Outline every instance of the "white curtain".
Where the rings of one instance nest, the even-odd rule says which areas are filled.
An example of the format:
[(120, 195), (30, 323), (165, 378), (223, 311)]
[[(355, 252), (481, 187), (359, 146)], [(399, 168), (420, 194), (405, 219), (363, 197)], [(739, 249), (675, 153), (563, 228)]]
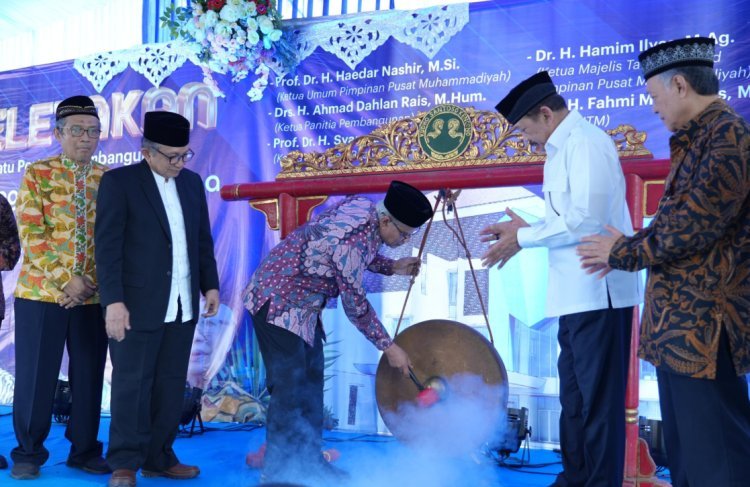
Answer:
[(277, 6), (282, 17), (286, 19), (293, 19), (326, 16), (333, 16), (391, 9), (410, 10), (442, 5), (461, 3), (469, 3), (483, 0), (277, 0)]
[(0, 71), (4, 71), (76, 58), (103, 51), (125, 49), (141, 43), (142, 2), (131, 0), (35, 0), (24, 2), (3, 1), (0, 10)]

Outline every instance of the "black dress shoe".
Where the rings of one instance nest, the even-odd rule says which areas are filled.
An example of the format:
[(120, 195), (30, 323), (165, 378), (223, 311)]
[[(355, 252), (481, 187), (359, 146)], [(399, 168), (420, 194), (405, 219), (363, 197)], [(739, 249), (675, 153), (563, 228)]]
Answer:
[(106, 462), (100, 455), (96, 457), (93, 457), (83, 463), (74, 461), (69, 459), (65, 462), (68, 467), (79, 469), (87, 473), (100, 475), (112, 473), (112, 471)]
[(7, 469), (8, 465), (8, 463), (5, 457), (1, 455), (0, 456), (0, 469)]
[(176, 480), (191, 479), (197, 477), (200, 473), (199, 467), (179, 463), (163, 471), (156, 471), (143, 468), (141, 471), (141, 475), (148, 478), (159, 477), (163, 477)]
[(116, 469), (112, 474), (108, 482), (108, 487), (136, 487), (136, 473), (134, 470), (124, 469)]
[(31, 463), (14, 463), (14, 464), (11, 470), (10, 476), (17, 480), (29, 480), (38, 478), (40, 474), (40, 469), (38, 465)]

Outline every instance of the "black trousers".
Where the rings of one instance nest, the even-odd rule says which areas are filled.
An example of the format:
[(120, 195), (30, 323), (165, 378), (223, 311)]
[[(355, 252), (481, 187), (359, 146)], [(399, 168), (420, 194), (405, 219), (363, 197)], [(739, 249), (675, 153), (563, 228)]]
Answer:
[(559, 320), (558, 338), (561, 350), (558, 361), (561, 406), (560, 431), (563, 471), (555, 481), (558, 486), (594, 486), (609, 487), (622, 485), (624, 466), (625, 438), (625, 401), (633, 312), (632, 308), (614, 309), (610, 308), (562, 316)]
[(195, 327), (195, 319), (188, 323), (170, 323), (153, 330), (143, 331), (134, 329), (126, 332), (124, 341), (110, 340), (110, 354), (113, 366), (112, 380), (110, 437), (106, 460), (112, 470), (121, 469), (163, 471), (179, 463), (173, 449), (183, 405), (189, 359)]
[(251, 315), (254, 327), (267, 372), (267, 382), (271, 397), (267, 414), (267, 442), (264, 472), (269, 480), (295, 482), (310, 478), (322, 461), (321, 449), (324, 412), (323, 400), (324, 362), (322, 324), (318, 321), (313, 347), (309, 346), (298, 336), (286, 330), (266, 322), (267, 304), (255, 315)]
[(672, 485), (676, 487), (737, 487), (750, 485), (750, 400), (748, 396), (748, 385), (744, 376), (737, 376), (731, 358), (726, 332), (722, 329), (717, 360), (717, 376), (715, 380), (697, 379), (675, 374), (661, 368), (657, 369), (662, 425)]
[(65, 435), (71, 444), (68, 460), (80, 464), (102, 454), (102, 443), (97, 440), (100, 418), (104, 368), (107, 349), (107, 339), (101, 308), (98, 304), (77, 306), (67, 310), (58, 304), (17, 298), (14, 303), (15, 317), (15, 351), (16, 377), (13, 407), (13, 423), (18, 445), (10, 452), (14, 463), (31, 463), (42, 466), (50, 455), (44, 444), (50, 430), (53, 402), (64, 348), (67, 344), (69, 358), (69, 377), (72, 399), (72, 408)]

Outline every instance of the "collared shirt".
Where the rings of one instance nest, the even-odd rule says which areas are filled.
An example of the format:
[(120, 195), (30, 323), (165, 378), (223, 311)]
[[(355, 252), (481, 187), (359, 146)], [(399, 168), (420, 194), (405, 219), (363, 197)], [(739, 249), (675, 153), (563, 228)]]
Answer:
[(170, 323), (176, 320), (179, 300), (183, 323), (192, 320), (191, 291), (190, 279), (191, 275), (187, 249), (187, 242), (185, 229), (184, 218), (174, 178), (165, 178), (152, 170), (153, 175), (161, 198), (165, 208), (170, 228), (172, 256), (171, 285), (169, 301), (164, 323)]
[(609, 265), (614, 268), (630, 270), (649, 269), (638, 355), (655, 365), (677, 374), (698, 378), (714, 379), (716, 375), (716, 362), (722, 329), (726, 332), (735, 370), (738, 375), (750, 372), (750, 125), (721, 100), (717, 100), (670, 138), (671, 168), (657, 212), (650, 225), (632, 237), (618, 240), (610, 252)]
[[(17, 282), (15, 297), (47, 302), (58, 302), (63, 296), (62, 290), (74, 276), (85, 276), (96, 284), (93, 236), (98, 186), (106, 167), (93, 161), (81, 165), (61, 155), (35, 162), (28, 166), (21, 183), (17, 204), (18, 226), (20, 238), (24, 252), (23, 264)], [(94, 304), (99, 302), (99, 297), (97, 292), (83, 304)]]
[(604, 225), (608, 224), (628, 235), (634, 233), (625, 197), (625, 182), (618, 155), (612, 140), (607, 134), (584, 119), (577, 111), (572, 110), (562, 121), (551, 135), (545, 145), (547, 157), (544, 167), (543, 189), (545, 196), (545, 217), (531, 226), (518, 229), (517, 239), (520, 247), (548, 247), (549, 270), (546, 315), (551, 317), (608, 308), (608, 289), (613, 308), (630, 307), (642, 302), (642, 287), (638, 274), (612, 270), (604, 279), (587, 274), (581, 267), (575, 248), (583, 236), (604, 232)]
[(365, 337), (382, 351), (393, 343), (366, 297), (362, 284), (365, 270), (388, 275), (393, 274), (393, 261), (376, 253), (383, 242), (380, 236), (377, 212), (372, 202), (366, 198), (351, 196), (329, 209), (316, 219), (298, 228), (275, 247), (259, 266), (243, 293), (244, 306), (254, 315), (268, 301), (268, 322), (288, 330), (312, 345), (318, 318), (328, 299), (340, 296), (346, 315)]

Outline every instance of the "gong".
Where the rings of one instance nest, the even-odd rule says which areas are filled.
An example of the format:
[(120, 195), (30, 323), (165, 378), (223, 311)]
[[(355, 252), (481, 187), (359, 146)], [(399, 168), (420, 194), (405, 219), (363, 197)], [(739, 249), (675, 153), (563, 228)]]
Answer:
[[(443, 399), (448, 398), (452, 395), (482, 395), (482, 400), (488, 404), (488, 426), (500, 421), (506, 412), (508, 389), (507, 372), (501, 359), (493, 345), (481, 334), (469, 326), (451, 320), (429, 320), (412, 325), (394, 338), (394, 342), (406, 351), (410, 359), (414, 376), (423, 386), (435, 389)], [(395, 420), (404, 408), (417, 407), (420, 389), (412, 379), (403, 375), (400, 370), (390, 366), (384, 354), (380, 360), (376, 375), (376, 398), (381, 417), (393, 435), (403, 441), (409, 439), (408, 424)], [(460, 377), (472, 377), (486, 387), (466, 387), (451, 390), (453, 380)]]

